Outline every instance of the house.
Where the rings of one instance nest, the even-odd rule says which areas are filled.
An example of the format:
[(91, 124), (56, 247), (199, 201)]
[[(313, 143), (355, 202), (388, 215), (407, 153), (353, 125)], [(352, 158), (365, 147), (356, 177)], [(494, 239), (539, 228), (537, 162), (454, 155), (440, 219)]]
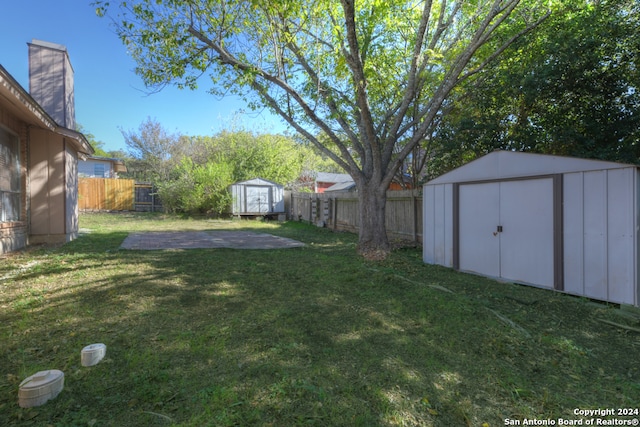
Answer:
[(0, 65), (0, 254), (16, 250), (35, 243), (60, 243), (72, 240), (78, 233), (78, 159), (93, 154), (93, 150), (84, 136), (75, 130), (75, 115), (73, 95), (73, 73), (66, 49), (62, 46), (34, 40), (29, 46), (30, 85), (31, 93), (27, 92), (5, 68)]
[[(348, 174), (318, 172), (314, 182), (314, 193), (335, 192), (351, 192), (356, 191), (356, 186), (352, 177)], [(412, 187), (406, 182), (404, 187), (397, 182), (393, 181), (389, 186), (389, 191), (402, 190)]]
[(343, 182), (338, 182), (324, 189), (323, 192), (329, 193), (332, 192), (352, 192), (356, 191), (356, 186), (354, 181), (347, 181)]
[(315, 178), (314, 185), (314, 189), (313, 189), (315, 193), (323, 193), (329, 188), (337, 184), (342, 184), (343, 187), (345, 184), (354, 183), (353, 178), (348, 174), (330, 173), (322, 172), (318, 172)]
[(124, 173), (128, 171), (122, 159), (93, 156), (89, 156), (84, 160), (80, 159), (78, 163), (78, 173), (80, 177), (101, 178), (118, 178), (118, 173)]
[(637, 166), (612, 162), (497, 150), (426, 183), (423, 189), (423, 259), (425, 263), (435, 264), (511, 282), (521, 283), (604, 301), (640, 306), (638, 259), (640, 245), (640, 174)]

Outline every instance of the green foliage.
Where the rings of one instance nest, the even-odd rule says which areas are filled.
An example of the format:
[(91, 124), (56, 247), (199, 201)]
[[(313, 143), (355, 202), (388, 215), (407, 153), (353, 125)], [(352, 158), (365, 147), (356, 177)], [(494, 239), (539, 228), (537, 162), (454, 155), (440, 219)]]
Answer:
[(192, 160), (185, 157), (174, 171), (174, 179), (158, 183), (158, 193), (166, 208), (171, 211), (176, 212), (219, 214), (226, 212), (231, 205), (231, 196), (228, 191), (228, 187), (233, 183), (232, 172), (232, 166), (224, 161), (210, 161), (201, 165), (194, 164)]
[(212, 138), (211, 143), (214, 151), (219, 153), (229, 164), (233, 165), (233, 181), (242, 181), (258, 177), (282, 184), (287, 184), (296, 180), (300, 175), (304, 161), (304, 153), (292, 139), (285, 136), (264, 134), (258, 135), (245, 131), (239, 131), (233, 132), (223, 131)]
[(104, 149), (105, 142), (97, 140), (93, 134), (85, 130), (83, 126), (77, 123), (77, 131), (83, 134), (91, 146), (94, 150), (94, 156), (105, 157), (110, 157), (108, 153)]
[(640, 49), (640, 28), (638, 4), (633, 1), (605, 0), (597, 2), (577, 0), (563, 3), (539, 29), (514, 45), (503, 62), (494, 64), (479, 80), (460, 88), (448, 104), (449, 111), (435, 131), (428, 151), (430, 156), (429, 174), (437, 175), (485, 153), (498, 149), (514, 150), (592, 158), (630, 163), (640, 163), (640, 76), (636, 56)]
[[(165, 159), (158, 155), (148, 156), (154, 162), (145, 162), (144, 158), (130, 160), (128, 164), (144, 168), (153, 166), (159, 170), (166, 170), (164, 178), (157, 174), (146, 173), (155, 177), (159, 194), (165, 207), (171, 212), (184, 212), (218, 214), (228, 211), (231, 201), (228, 188), (232, 183), (257, 178), (261, 178), (294, 188), (298, 179), (308, 171), (332, 171), (327, 162), (317, 151), (307, 144), (302, 144), (289, 137), (281, 135), (261, 134), (241, 130), (239, 131), (224, 131), (212, 136), (176, 137), (163, 150), (166, 154)], [(140, 149), (140, 152), (149, 153), (151, 149)], [(135, 139), (144, 145), (145, 138)]]
[(137, 131), (129, 130), (130, 131), (121, 130), (129, 154), (132, 158), (127, 164), (129, 175), (134, 177), (139, 180), (154, 182), (163, 182), (168, 180), (171, 172), (176, 163), (176, 159), (171, 156), (172, 151), (179, 141), (179, 135), (170, 133), (155, 119), (148, 117), (145, 121), (141, 123)]

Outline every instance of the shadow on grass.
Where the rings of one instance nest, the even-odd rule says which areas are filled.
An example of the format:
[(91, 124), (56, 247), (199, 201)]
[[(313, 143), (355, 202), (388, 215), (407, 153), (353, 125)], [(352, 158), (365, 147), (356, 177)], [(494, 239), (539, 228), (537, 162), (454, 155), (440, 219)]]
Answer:
[[(6, 371), (0, 381), (0, 422), (29, 425), (298, 425), (428, 425), (443, 426), (501, 424), (504, 418), (568, 417), (573, 407), (621, 407), (638, 401), (640, 379), (634, 360), (626, 356), (640, 345), (636, 337), (598, 327), (590, 318), (595, 310), (582, 301), (536, 289), (503, 284), (422, 264), (419, 250), (402, 250), (380, 265), (364, 262), (355, 255), (355, 236), (335, 234), (298, 224), (287, 224), (268, 232), (308, 243), (304, 248), (277, 250), (236, 250), (118, 251), (124, 232), (92, 233), (47, 256), (40, 274), (26, 273), (16, 279), (17, 286), (42, 290), (42, 299), (24, 307), (15, 307), (15, 301), (3, 296), (0, 363)], [(18, 380), (44, 368), (65, 371), (65, 389), (57, 399), (39, 408), (21, 409), (16, 406)], [(107, 359), (91, 369), (79, 367), (81, 347), (96, 342), (107, 344)], [(493, 315), (497, 312), (526, 329), (526, 334)]]

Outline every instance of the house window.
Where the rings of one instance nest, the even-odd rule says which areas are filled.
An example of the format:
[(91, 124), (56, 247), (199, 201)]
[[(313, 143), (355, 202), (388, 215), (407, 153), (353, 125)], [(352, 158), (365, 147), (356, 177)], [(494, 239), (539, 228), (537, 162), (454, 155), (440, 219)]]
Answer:
[(101, 163), (98, 163), (94, 164), (94, 176), (100, 178), (104, 178), (105, 176), (105, 165)]
[(20, 221), (20, 177), (19, 154), (19, 141), (17, 136), (0, 127), (0, 222)]

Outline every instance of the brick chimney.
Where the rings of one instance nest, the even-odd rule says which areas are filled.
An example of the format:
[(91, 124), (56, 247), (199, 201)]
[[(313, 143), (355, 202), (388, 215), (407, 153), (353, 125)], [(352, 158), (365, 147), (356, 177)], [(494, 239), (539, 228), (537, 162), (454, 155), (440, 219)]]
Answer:
[(28, 44), (29, 52), (29, 78), (30, 94), (35, 100), (55, 121), (59, 125), (72, 130), (76, 130), (74, 96), (74, 72), (70, 62), (68, 53), (65, 46), (34, 39)]

